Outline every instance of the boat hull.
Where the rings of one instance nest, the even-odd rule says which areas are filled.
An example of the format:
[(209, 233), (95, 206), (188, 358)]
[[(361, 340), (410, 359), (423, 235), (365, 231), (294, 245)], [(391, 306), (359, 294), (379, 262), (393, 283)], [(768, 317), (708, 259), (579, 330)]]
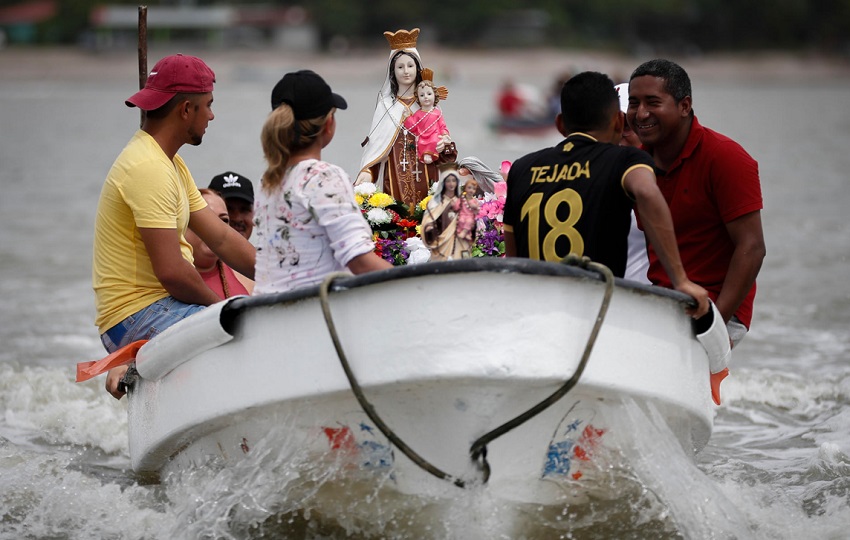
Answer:
[[(430, 264), (338, 280), (327, 298), (340, 343), (364, 394), (387, 425), (413, 450), (438, 469), (472, 484), (483, 480), (480, 464), (469, 459), (470, 445), (479, 437), (524, 412), (557, 390), (576, 370), (599, 311), (606, 285), (593, 274), (575, 268), (538, 262), (494, 259)], [(140, 354), (137, 365), (140, 375), (129, 395), (130, 452), (133, 469), (141, 473), (165, 473), (211, 459), (242, 459), (277, 426), (286, 426), (278, 436), (292, 437), (318, 455), (332, 455), (356, 468), (390, 471), (393, 487), (402, 493), (437, 494), (458, 488), (425, 472), (392, 446), (356, 401), (337, 355), (315, 289), (298, 293), (238, 299), (224, 305), (218, 316), (195, 322), (190, 318), (157, 337), (164, 354)], [(606, 427), (622, 399), (653, 405), (688, 452), (701, 450), (711, 434), (714, 407), (710, 403), (708, 358), (695, 338), (680, 294), (618, 281), (595, 346), (577, 386), (553, 406), (487, 445), (488, 489), (501, 498), (534, 503), (557, 503), (586, 472), (591, 453), (600, 442), (623, 444), (629, 434), (612, 432)], [(190, 339), (181, 351), (181, 335), (205, 335), (207, 326), (211, 337), (225, 327), (230, 337), (207, 348)]]

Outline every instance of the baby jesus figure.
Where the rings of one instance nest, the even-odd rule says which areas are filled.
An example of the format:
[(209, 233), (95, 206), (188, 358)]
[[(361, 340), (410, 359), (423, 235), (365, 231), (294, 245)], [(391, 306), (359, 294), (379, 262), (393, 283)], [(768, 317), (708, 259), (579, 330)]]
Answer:
[(439, 100), (434, 83), (430, 80), (424, 80), (417, 85), (416, 94), (420, 109), (404, 120), (404, 128), (416, 137), (417, 154), (420, 161), (427, 164), (437, 161), (440, 153), (451, 141), (441, 110), (435, 106)]

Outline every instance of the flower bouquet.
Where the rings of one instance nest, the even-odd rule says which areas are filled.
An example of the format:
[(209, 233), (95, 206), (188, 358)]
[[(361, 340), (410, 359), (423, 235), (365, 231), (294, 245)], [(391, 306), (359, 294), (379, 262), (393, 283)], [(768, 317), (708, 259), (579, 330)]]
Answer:
[(373, 183), (363, 183), (355, 187), (355, 200), (373, 231), (378, 232), (396, 232), (402, 229), (406, 230), (415, 227), (417, 223), (407, 219), (409, 214), (408, 209), (404, 204), (398, 202), (389, 195), (385, 193), (377, 191)]
[[(394, 265), (417, 264), (430, 260), (430, 252), (420, 238), (420, 225), (428, 203), (432, 196), (432, 193), (415, 205), (411, 212), (406, 205), (400, 203), (388, 194), (377, 191), (373, 183), (362, 183), (354, 188), (356, 202), (366, 220), (372, 229), (377, 254)], [(479, 211), (476, 217), (476, 239), (470, 251), (471, 257), (504, 257), (505, 251), (503, 224), (503, 214), (506, 192), (506, 184), (498, 181), (495, 185), (495, 193), (485, 193), (481, 202)]]
[(400, 203), (387, 194), (376, 190), (373, 183), (364, 183), (354, 187), (356, 201), (364, 217), (372, 229), (377, 254), (394, 265), (416, 264), (430, 259), (430, 252), (418, 237), (420, 223), (427, 199), (417, 204), (412, 218), (406, 205)]
[(476, 257), (505, 257), (503, 214), (506, 192), (506, 184), (501, 182), (495, 184), (495, 193), (485, 193), (476, 220), (476, 239), (471, 251), (471, 256)]

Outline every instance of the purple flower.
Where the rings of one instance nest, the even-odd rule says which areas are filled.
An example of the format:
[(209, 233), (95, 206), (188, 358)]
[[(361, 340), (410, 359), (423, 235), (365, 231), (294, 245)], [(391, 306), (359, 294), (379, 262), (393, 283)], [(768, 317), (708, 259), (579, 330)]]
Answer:
[(407, 259), (409, 256), (409, 251), (403, 239), (401, 239), (397, 233), (389, 233), (388, 238), (379, 238), (377, 242), (380, 248), (381, 257), (392, 264), (397, 266), (406, 264)]
[(476, 245), (483, 256), (500, 256), (502, 253), (502, 246), (503, 238), (501, 233), (496, 229), (491, 227), (482, 233), (479, 233), (476, 241)]

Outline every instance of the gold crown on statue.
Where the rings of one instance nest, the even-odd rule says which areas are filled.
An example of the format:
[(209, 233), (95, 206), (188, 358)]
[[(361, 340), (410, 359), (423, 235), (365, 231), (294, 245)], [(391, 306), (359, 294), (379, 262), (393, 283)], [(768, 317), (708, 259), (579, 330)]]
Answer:
[(456, 162), (448, 161), (450, 162), (437, 163), (437, 167), (441, 178), (451, 173), (457, 173), (459, 168)]
[[(448, 96), (448, 89), (444, 86), (434, 86), (434, 91), (438, 101), (446, 100)], [(433, 77), (434, 73), (432, 69), (428, 68), (422, 68), (421, 72), (421, 76), (423, 81), (430, 81), (433, 85)]]
[(420, 32), (420, 28), (415, 28), (411, 31), (403, 30), (398, 30), (395, 32), (384, 32), (384, 36), (387, 40), (392, 50), (398, 50), (402, 49), (415, 48), (418, 36)]

